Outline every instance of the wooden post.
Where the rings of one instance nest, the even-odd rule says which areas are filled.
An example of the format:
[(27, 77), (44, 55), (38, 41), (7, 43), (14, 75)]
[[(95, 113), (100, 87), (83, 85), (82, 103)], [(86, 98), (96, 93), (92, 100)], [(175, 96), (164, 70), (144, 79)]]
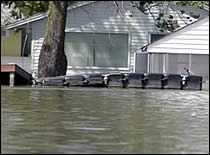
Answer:
[(10, 71), (9, 78), (10, 76), (9, 81), (10, 79), (9, 83), (10, 87), (13, 87), (15, 82), (15, 73), (11, 72)]

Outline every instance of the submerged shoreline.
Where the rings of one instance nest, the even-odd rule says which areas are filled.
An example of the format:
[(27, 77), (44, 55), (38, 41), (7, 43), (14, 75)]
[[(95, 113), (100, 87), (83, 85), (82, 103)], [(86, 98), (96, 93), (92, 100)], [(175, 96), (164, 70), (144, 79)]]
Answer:
[(156, 89), (143, 89), (99, 88), (50, 88), (2, 87), (1, 98), (1, 103), (2, 115), (1, 119), (2, 125), (2, 153), (37, 153), (56, 153), (60, 154), (65, 153), (86, 153), (90, 154), (95, 153), (176, 153), (209, 153), (209, 91), (203, 91), (162, 90)]

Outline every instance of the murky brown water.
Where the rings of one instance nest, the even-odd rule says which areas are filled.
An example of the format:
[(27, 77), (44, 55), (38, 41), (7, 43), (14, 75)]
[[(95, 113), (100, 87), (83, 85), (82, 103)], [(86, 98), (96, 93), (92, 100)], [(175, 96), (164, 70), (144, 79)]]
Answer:
[(46, 89), (16, 88), (12, 89), (3, 87), (1, 89), (1, 141), (2, 153), (71, 153), (167, 153), (209, 153), (209, 91), (191, 91), (169, 90), (116, 89), (79, 88), (69, 89)]

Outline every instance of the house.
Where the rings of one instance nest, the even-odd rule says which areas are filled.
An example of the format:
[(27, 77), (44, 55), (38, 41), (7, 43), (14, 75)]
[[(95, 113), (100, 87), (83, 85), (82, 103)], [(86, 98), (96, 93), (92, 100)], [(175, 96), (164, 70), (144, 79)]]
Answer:
[(209, 15), (208, 17), (203, 18), (172, 33), (152, 43), (145, 46), (140, 50), (138, 50), (136, 58), (137, 64), (143, 62), (140, 60), (144, 59), (144, 64), (147, 68), (142, 68), (141, 65), (136, 65), (137, 67), (136, 72), (140, 72), (143, 70), (150, 73), (165, 73), (180, 74), (185, 72), (184, 68), (188, 69), (193, 74), (203, 76), (204, 81), (209, 81)]
[(27, 72), (31, 72), (31, 66), (30, 68), (31, 63), (30, 52), (30, 38), (27, 38), (25, 30), (26, 30), (24, 27), (16, 29), (12, 29), (12, 31), (8, 31), (7, 28), (7, 24), (9, 23), (13, 23), (16, 21), (14, 17), (12, 17), (12, 11), (16, 10), (12, 4), (11, 8), (10, 8), (2, 3), (1, 4), (1, 64), (9, 64), (11, 63), (16, 64), (22, 68), (24, 68)]
[[(1, 31), (1, 64), (6, 64), (13, 63), (18, 65), (22, 68), (24, 68), (27, 72), (31, 72), (31, 66), (30, 68), (31, 63), (31, 59), (29, 55), (30, 50), (26, 51), (26, 42), (23, 40), (25, 35), (23, 30), (12, 31), (8, 36), (7, 32)], [(28, 43), (28, 47), (30, 46)]]
[[(67, 75), (83, 73), (114, 72), (135, 72), (135, 58), (137, 49), (138, 49), (149, 43), (149, 39), (156, 34), (159, 34), (159, 31), (155, 25), (154, 20), (159, 14), (159, 9), (155, 8), (152, 11), (153, 14), (145, 14), (140, 11), (129, 1), (84, 1), (68, 7), (66, 26), (65, 33), (66, 31), (65, 40), (65, 53), (67, 57), (68, 63)], [(36, 79), (38, 71), (38, 60), (42, 43), (44, 38), (45, 28), (47, 21), (47, 13), (42, 14), (38, 14), (26, 19), (21, 20), (7, 26), (7, 30), (11, 31), (25, 29), (25, 37), (26, 42), (25, 45), (31, 45), (23, 48), (27, 54), (31, 61), (30, 71)], [(171, 6), (165, 11), (172, 12), (177, 19), (180, 27), (197, 20), (197, 18), (194, 18), (187, 13), (182, 13), (173, 6)], [(208, 11), (202, 10), (198, 10), (201, 17), (208, 15)]]

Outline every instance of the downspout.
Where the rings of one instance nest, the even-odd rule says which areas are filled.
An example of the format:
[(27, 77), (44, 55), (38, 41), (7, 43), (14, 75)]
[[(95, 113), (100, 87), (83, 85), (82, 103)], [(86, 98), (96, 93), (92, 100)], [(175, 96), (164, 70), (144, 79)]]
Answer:
[(28, 35), (26, 34), (24, 42), (22, 51), (21, 56), (24, 56), (25, 52), (25, 48), (28, 37)]

